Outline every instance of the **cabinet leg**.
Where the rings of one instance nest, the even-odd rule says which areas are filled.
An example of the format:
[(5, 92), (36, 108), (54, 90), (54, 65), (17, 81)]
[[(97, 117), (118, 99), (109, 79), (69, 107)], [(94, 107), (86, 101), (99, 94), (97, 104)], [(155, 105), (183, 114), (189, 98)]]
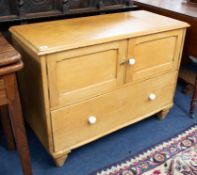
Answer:
[(157, 115), (160, 120), (164, 120), (168, 114), (170, 110), (170, 108), (166, 109), (165, 109), (159, 112)]
[(66, 155), (61, 155), (63, 156), (53, 158), (55, 163), (57, 167), (61, 167), (65, 164), (64, 163), (66, 160), (68, 156), (68, 154), (64, 154)]

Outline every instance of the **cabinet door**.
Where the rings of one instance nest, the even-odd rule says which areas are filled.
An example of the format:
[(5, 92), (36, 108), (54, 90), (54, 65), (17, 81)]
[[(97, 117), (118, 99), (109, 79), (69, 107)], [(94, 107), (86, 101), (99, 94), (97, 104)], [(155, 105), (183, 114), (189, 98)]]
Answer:
[(58, 107), (71, 104), (80, 101), (97, 96), (110, 91), (114, 89), (118, 86), (123, 83), (124, 65), (120, 65), (120, 60), (125, 58), (125, 46), (126, 42), (113, 42), (113, 43), (97, 45), (60, 53), (53, 55), (49, 55), (47, 58), (48, 68), (49, 90), (51, 107)]
[(17, 18), (17, 2), (14, 0), (0, 0), (0, 21), (6, 21), (10, 19), (14, 19)]
[(11, 12), (10, 11), (9, 1), (5, 0), (0, 0), (0, 16), (3, 16), (10, 15)]
[(91, 8), (96, 9), (96, 7), (101, 7), (101, 8), (103, 7), (117, 5), (125, 5), (127, 4), (126, 1), (122, 0), (76, 0), (74, 1), (70, 0), (66, 0), (68, 1), (64, 1), (64, 6), (67, 7), (68, 10), (82, 9), (85, 8), (83, 9), (87, 8), (85, 9)]
[(126, 70), (126, 80), (127, 82), (144, 79), (154, 76), (167, 71), (174, 70), (178, 69), (182, 48), (183, 30), (175, 30), (177, 31), (172, 31), (155, 34), (150, 35), (132, 39), (129, 40), (128, 53), (127, 60), (125, 60)]
[(75, 9), (86, 8), (95, 7), (96, 5), (96, 1), (92, 0), (74, 0), (76, 1), (67, 0), (69, 1), (65, 1), (65, 3), (68, 7), (70, 9)]
[(23, 11), (21, 12), (26, 14), (37, 13), (41, 13), (46, 12), (50, 13), (51, 10), (51, 12), (57, 10), (57, 5), (58, 3), (59, 5), (58, 0), (23, 0), (21, 3), (20, 10)]

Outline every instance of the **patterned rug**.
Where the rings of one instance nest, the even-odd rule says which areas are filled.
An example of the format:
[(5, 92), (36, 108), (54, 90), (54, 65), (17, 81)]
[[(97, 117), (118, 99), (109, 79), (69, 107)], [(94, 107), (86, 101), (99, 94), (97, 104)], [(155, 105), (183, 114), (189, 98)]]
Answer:
[(117, 164), (99, 171), (93, 174), (100, 175), (197, 175), (197, 124), (189, 129), (175, 137), (158, 145), (135, 157), (123, 161)]

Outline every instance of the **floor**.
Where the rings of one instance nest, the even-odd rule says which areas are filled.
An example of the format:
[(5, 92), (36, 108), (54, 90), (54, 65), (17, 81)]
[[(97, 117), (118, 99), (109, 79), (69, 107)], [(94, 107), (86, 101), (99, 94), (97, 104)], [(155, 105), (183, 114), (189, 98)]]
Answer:
[[(94, 171), (138, 153), (149, 147), (169, 138), (179, 133), (187, 128), (193, 124), (197, 122), (197, 118), (193, 119), (189, 117), (187, 113), (189, 106), (191, 96), (186, 96), (181, 93), (182, 85), (179, 84), (177, 88), (175, 99), (175, 104), (168, 116), (165, 120), (161, 121), (154, 116), (125, 128), (103, 138), (86, 145), (75, 150), (69, 155), (67, 160), (65, 164), (62, 168), (58, 168), (54, 165), (53, 161), (42, 146), (30, 129), (28, 127), (27, 131), (30, 149), (33, 171), (34, 175), (87, 175)], [(3, 137), (2, 131), (0, 131), (0, 175), (21, 175), (22, 173), (17, 153), (16, 151), (8, 152), (5, 147), (5, 141)]]

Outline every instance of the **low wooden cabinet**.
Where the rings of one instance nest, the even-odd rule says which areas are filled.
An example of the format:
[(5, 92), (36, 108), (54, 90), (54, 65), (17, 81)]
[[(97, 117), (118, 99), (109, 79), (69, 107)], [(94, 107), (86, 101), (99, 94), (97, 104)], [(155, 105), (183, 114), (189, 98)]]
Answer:
[(63, 20), (12, 27), (10, 30), (12, 34), (14, 44), (21, 54), (25, 65), (23, 71), (19, 75), (19, 82), (21, 90), (24, 109), (26, 119), (47, 150), (52, 156), (58, 166), (62, 166), (68, 154), (71, 150), (119, 129), (148, 117), (156, 113), (164, 119), (173, 104), (173, 100), (186, 29), (189, 25), (183, 22), (172, 19), (145, 11), (136, 11), (134, 12), (128, 12), (65, 20)]

